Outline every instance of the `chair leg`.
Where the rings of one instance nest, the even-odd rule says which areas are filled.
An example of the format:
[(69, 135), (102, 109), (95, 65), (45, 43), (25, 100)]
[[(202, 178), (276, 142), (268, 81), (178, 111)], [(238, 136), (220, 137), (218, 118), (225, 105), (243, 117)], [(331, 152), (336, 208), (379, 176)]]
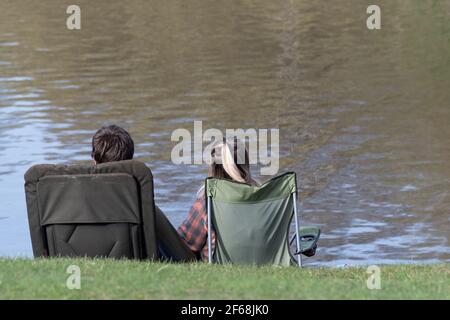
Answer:
[(212, 262), (212, 246), (211, 227), (211, 197), (207, 197), (207, 220), (208, 218), (207, 227), (207, 233), (208, 253), (208, 263), (211, 264)]
[(302, 256), (300, 243), (299, 224), (299, 220), (297, 206), (297, 192), (294, 192), (292, 193), (293, 197), (294, 217), (295, 222), (296, 238), (296, 245), (298, 254), (297, 255), (297, 259), (299, 267), (302, 267), (302, 259), (301, 254)]

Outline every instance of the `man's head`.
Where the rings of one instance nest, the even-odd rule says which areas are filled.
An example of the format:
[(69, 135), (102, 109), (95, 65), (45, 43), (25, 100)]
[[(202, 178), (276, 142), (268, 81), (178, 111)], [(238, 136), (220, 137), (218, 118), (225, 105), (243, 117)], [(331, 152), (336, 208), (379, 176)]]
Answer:
[(105, 126), (98, 130), (93, 137), (92, 142), (92, 153), (91, 155), (96, 164), (117, 161), (128, 160), (133, 158), (134, 152), (134, 143), (128, 132), (122, 128), (115, 125), (108, 126)]

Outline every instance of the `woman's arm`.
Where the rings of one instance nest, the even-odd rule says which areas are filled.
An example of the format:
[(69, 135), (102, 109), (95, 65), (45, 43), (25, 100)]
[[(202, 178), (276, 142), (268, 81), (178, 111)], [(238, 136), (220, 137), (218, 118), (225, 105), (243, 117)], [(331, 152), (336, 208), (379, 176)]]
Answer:
[(204, 197), (199, 197), (194, 203), (189, 212), (187, 217), (178, 229), (178, 232), (182, 238), (194, 253), (200, 253), (206, 243), (207, 237), (207, 232), (206, 223), (207, 217), (205, 207), (205, 201)]

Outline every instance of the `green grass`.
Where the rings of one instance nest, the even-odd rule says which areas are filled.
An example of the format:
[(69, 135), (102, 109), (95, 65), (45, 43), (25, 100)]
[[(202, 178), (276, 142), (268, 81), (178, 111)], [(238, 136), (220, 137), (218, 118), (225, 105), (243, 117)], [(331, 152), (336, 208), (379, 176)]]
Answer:
[[(129, 261), (120, 261), (96, 259), (0, 259), (0, 299), (450, 299), (450, 265), (415, 265), (381, 266), (381, 290), (369, 290), (366, 285), (368, 275), (365, 268), (302, 268), (257, 267), (209, 265), (200, 263), (188, 264), (175, 264)], [(69, 290), (66, 286), (66, 280), (69, 275), (66, 271), (69, 265), (79, 265), (81, 272), (81, 290)]]

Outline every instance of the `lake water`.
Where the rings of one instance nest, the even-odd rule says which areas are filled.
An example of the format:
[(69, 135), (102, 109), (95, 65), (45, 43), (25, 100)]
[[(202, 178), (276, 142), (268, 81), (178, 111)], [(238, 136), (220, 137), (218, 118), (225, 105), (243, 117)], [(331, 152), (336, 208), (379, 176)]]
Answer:
[(388, 263), (434, 263), (450, 261), (450, 22), (450, 1), (376, 1), (382, 11), (382, 30), (371, 31), (366, 28), (366, 9), (373, 1), (175, 1), (77, 1), (81, 8), (82, 30), (69, 31), (66, 27), (66, 8), (72, 1), (45, 1), (1, 0), (0, 5), (0, 256), (32, 256), (23, 187), (23, 173), (36, 163), (60, 163), (89, 160), (91, 136), (101, 125), (115, 123), (128, 129), (136, 143), (137, 158), (146, 162), (154, 172), (157, 202), (176, 226), (181, 222), (206, 174), (206, 166), (173, 164), (170, 159), (172, 131), (178, 128), (193, 130), (193, 120), (203, 120), (203, 128), (280, 128), (280, 172), (292, 170), (298, 173), (301, 192), (301, 223), (321, 226), (323, 234), (317, 256), (305, 260), (306, 265), (328, 265)]

